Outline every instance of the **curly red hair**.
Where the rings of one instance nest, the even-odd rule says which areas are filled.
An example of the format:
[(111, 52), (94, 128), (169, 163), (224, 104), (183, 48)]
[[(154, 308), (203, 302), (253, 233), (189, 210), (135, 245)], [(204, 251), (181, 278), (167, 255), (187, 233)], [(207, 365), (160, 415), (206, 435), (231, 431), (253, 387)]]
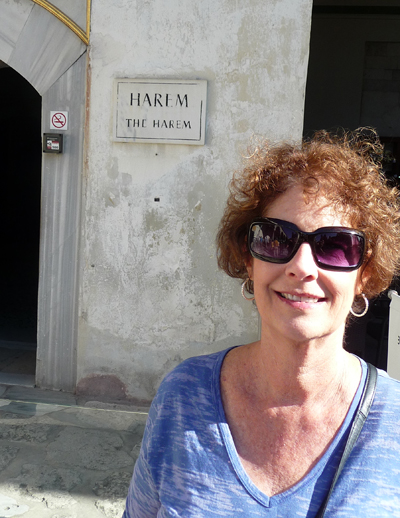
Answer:
[[(362, 268), (368, 268), (369, 278), (364, 282), (363, 291), (368, 298), (376, 296), (389, 287), (393, 277), (399, 273), (400, 263), (400, 215), (399, 192), (396, 188), (389, 186), (381, 167), (383, 148), (374, 130), (361, 129), (351, 133), (333, 134), (323, 131), (316, 133), (313, 137), (298, 144), (284, 143), (274, 145), (266, 141), (256, 146), (251, 153), (243, 170), (233, 176), (230, 186), (230, 193), (217, 235), (218, 265), (231, 277), (247, 279), (246, 263), (249, 258), (246, 241), (248, 228), (254, 218), (264, 215), (269, 205), (281, 194), (294, 185), (301, 185), (307, 198), (323, 196), (340, 212), (345, 213), (352, 227), (365, 233), (367, 240), (366, 258)], [(252, 292), (251, 282), (248, 290)]]

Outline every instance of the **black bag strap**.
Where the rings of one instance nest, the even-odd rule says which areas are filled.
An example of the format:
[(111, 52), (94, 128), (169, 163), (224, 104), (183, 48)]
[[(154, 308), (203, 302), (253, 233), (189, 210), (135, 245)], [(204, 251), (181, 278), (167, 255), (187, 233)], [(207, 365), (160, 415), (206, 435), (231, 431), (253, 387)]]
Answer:
[(340, 474), (358, 438), (369, 413), (375, 394), (377, 379), (377, 369), (371, 364), (367, 363), (367, 376), (360, 402), (359, 407), (354, 418), (353, 422), (344, 450), (328, 493), (315, 518), (321, 518), (324, 516), (329, 500)]

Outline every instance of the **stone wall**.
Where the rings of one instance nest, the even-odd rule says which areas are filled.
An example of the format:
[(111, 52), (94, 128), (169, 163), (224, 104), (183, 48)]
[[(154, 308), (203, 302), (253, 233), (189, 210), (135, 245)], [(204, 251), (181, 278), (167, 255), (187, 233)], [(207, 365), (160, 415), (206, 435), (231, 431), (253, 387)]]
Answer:
[[(93, 0), (90, 47), (90, 81), (88, 85), (88, 137), (82, 213), (80, 318), (77, 350), (78, 392), (89, 394), (103, 390), (111, 397), (124, 397), (146, 402), (152, 398), (163, 376), (185, 358), (258, 339), (258, 317), (253, 305), (240, 297), (240, 283), (217, 271), (214, 241), (227, 193), (227, 185), (232, 171), (239, 166), (250, 138), (254, 133), (272, 139), (299, 138), (302, 132), (304, 98), (311, 16), (311, 0), (253, 0), (234, 2), (230, 0), (175, 1), (155, 0)], [(209, 81), (205, 146), (112, 142), (113, 96), (113, 78), (201, 79)]]

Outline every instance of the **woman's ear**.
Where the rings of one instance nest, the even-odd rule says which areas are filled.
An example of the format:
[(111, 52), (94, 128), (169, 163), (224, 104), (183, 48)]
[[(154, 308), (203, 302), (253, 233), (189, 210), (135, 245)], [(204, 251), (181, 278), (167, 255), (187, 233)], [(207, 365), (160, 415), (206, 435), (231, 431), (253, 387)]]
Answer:
[(367, 263), (366, 265), (360, 268), (357, 280), (356, 290), (356, 294), (358, 295), (362, 294), (367, 283), (371, 276), (371, 269)]
[(250, 254), (246, 254), (245, 260), (245, 264), (247, 271), (248, 276), (250, 280), (253, 280), (253, 263), (254, 259), (253, 258)]

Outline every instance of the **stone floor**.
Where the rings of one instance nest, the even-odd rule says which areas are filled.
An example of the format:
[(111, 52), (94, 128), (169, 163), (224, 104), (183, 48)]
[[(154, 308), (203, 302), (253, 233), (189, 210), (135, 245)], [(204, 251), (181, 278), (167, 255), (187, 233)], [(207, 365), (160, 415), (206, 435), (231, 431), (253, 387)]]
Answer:
[(4, 383), (4, 372), (0, 375), (0, 518), (19, 516), (26, 518), (121, 518), (134, 463), (137, 457), (147, 415), (146, 409), (121, 409), (99, 402), (78, 402), (73, 395), (37, 389), (27, 386), (14, 386)]

